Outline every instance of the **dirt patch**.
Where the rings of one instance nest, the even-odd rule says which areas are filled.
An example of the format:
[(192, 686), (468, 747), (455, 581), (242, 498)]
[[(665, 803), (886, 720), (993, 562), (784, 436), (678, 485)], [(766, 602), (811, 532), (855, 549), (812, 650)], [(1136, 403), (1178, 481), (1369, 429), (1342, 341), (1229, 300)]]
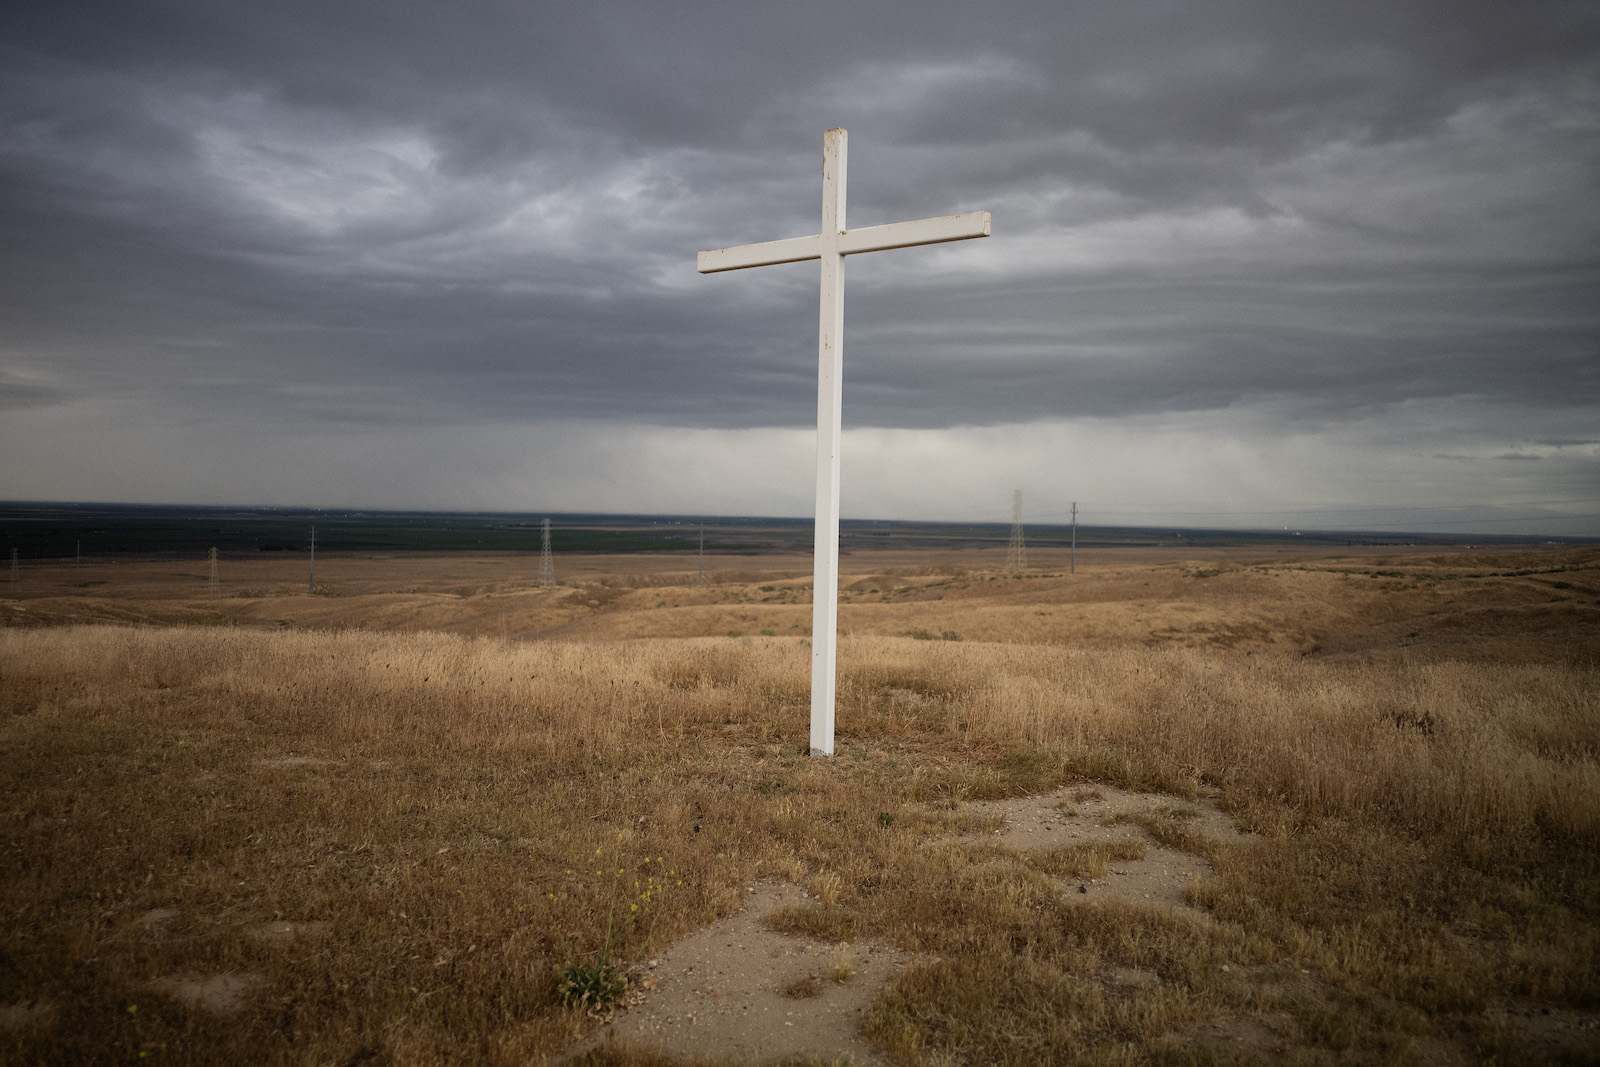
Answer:
[(0, 1030), (11, 1031), (18, 1031), (32, 1026), (52, 1023), (57, 1010), (53, 1003), (35, 999), (12, 1004), (0, 1005)]
[(1139, 968), (1119, 965), (1111, 968), (1109, 975), (1109, 980), (1113, 986), (1138, 989), (1152, 987), (1159, 984), (1160, 978), (1155, 972)]
[(248, 934), (252, 939), (261, 943), (282, 945), (319, 940), (326, 937), (331, 931), (331, 923), (324, 921), (298, 922), (281, 921), (273, 921), (251, 929)]
[(1165, 1034), (1165, 1044), (1174, 1054), (1191, 1056), (1190, 1062), (1208, 1062), (1193, 1055), (1197, 1046), (1211, 1054), (1211, 1062), (1283, 1062), (1294, 1052), (1303, 1055), (1308, 1051), (1301, 1045), (1299, 1027), (1288, 1013), (1277, 1012), (1256, 1016), (1222, 1016), (1202, 1025)]
[(178, 916), (178, 910), (170, 907), (161, 907), (147, 911), (133, 920), (133, 925), (140, 930), (155, 932), (162, 932), (170, 922)]
[(1109, 857), (1115, 846), (1139, 845), (1144, 851), (1141, 859), (1106, 859), (1103, 873), (1065, 879), (1068, 898), (1085, 901), (1105, 897), (1182, 909), (1196, 915), (1209, 914), (1188, 903), (1185, 890), (1191, 883), (1212, 873), (1211, 864), (1203, 857), (1157, 842), (1143, 823), (1157, 822), (1191, 837), (1225, 842), (1243, 832), (1210, 796), (1191, 802), (1168, 796), (1134, 793), (1099, 784), (1066, 787), (1046, 795), (964, 804), (965, 811), (1005, 819), (1003, 828), (989, 834), (988, 841), (1022, 852), (1042, 852), (1068, 847), (1091, 849), (1103, 844)]
[(774, 910), (808, 903), (805, 891), (790, 883), (762, 882), (753, 886), (742, 911), (680, 940), (634, 976), (632, 1004), (574, 1050), (576, 1055), (608, 1042), (680, 1057), (741, 1062), (813, 1055), (829, 1060), (847, 1057), (857, 1067), (884, 1063), (859, 1035), (859, 1021), (892, 975), (912, 959), (912, 955), (878, 943), (827, 944), (781, 934), (768, 928), (763, 919)]
[(288, 755), (282, 757), (260, 760), (260, 765), (273, 768), (294, 768), (326, 766), (333, 764), (334, 760), (310, 756)]
[(1549, 1005), (1527, 1000), (1517, 1000), (1492, 1004), (1484, 1014), (1491, 1025), (1502, 1027), (1514, 1035), (1528, 1050), (1552, 1061), (1567, 1059), (1574, 1062), (1586, 1062), (1600, 1047), (1600, 1014), (1595, 1011)]
[[(808, 903), (806, 891), (789, 883), (765, 882), (754, 885), (743, 911), (680, 940), (633, 976), (628, 1006), (573, 1051), (577, 1055), (607, 1043), (668, 1055), (745, 1063), (814, 1055), (831, 1061), (845, 1056), (857, 1067), (883, 1063), (859, 1035), (859, 1021), (888, 981), (913, 955), (882, 944), (835, 945), (811, 942), (767, 929), (763, 919), (775, 909)], [(1134, 793), (1099, 784), (1068, 787), (1046, 795), (963, 805), (964, 811), (1005, 820), (999, 830), (963, 835), (1026, 853), (1077, 847), (1109, 856), (1142, 848), (1142, 859), (1104, 859), (1094, 872), (1062, 880), (1063, 893), (1072, 901), (1110, 897), (1166, 907), (1207, 919), (1209, 914), (1189, 904), (1184, 893), (1190, 883), (1211, 873), (1210, 863), (1199, 855), (1156, 842), (1150, 827), (1177, 828), (1190, 843), (1202, 839), (1226, 841), (1242, 832), (1211, 796), (1190, 802), (1167, 796)], [(1119, 967), (1110, 979), (1114, 985), (1137, 989), (1159, 981), (1154, 972)], [(1274, 1048), (1276, 1032), (1226, 1036), (1240, 1047)]]
[(247, 974), (225, 973), (214, 975), (185, 974), (158, 979), (153, 984), (157, 990), (189, 1006), (216, 1015), (234, 1014), (243, 1007), (250, 994), (263, 983), (259, 976)]

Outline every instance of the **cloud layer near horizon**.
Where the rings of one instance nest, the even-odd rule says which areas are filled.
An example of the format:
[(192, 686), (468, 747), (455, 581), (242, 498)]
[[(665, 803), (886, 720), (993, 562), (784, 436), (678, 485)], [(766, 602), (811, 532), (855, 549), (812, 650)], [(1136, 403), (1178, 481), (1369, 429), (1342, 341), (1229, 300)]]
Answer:
[(856, 225), (988, 208), (996, 235), (984, 241), (851, 258), (847, 270), (846, 513), (874, 517), (1006, 516), (1013, 483), (1047, 512), (1072, 499), (1154, 517), (1192, 515), (1199, 499), (1229, 523), (1417, 503), (1416, 526), (1476, 507), (1489, 532), (1600, 532), (1600, 19), (1586, 3), (808, 5), (207, 3), (10, 5), (0, 20), (0, 444), (10, 457), (0, 496), (568, 510), (807, 513), (815, 387), (815, 265), (801, 264), (703, 278), (693, 271), (697, 249), (816, 232), (821, 130), (851, 129), (850, 222)]

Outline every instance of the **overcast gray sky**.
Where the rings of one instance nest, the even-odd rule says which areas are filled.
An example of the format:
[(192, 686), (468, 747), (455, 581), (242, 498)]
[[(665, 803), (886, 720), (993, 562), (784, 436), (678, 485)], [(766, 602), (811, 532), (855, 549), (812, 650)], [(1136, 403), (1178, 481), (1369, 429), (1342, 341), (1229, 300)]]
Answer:
[(1014, 487), (1041, 522), (1080, 502), (1083, 521), (1600, 534), (1600, 4), (1443, 2), (773, 3), (124, 0), (10, 0), (0, 23), (0, 498), (548, 511), (810, 514), (815, 413), (817, 264), (698, 276), (697, 250), (818, 231), (822, 131), (850, 129), (850, 225), (989, 209), (991, 239), (851, 257), (846, 272), (844, 515), (1007, 520)]

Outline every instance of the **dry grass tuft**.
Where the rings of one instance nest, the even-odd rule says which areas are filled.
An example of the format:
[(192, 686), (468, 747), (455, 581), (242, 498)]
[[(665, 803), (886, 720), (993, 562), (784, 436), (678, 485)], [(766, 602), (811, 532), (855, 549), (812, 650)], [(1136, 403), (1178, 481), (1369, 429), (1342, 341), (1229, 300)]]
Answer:
[(855, 976), (856, 966), (854, 953), (848, 945), (840, 945), (830, 950), (828, 965), (826, 976), (827, 980), (840, 985), (850, 982)]
[(783, 990), (784, 995), (796, 999), (811, 999), (817, 997), (822, 992), (822, 988), (814, 976), (808, 975), (788, 983)]

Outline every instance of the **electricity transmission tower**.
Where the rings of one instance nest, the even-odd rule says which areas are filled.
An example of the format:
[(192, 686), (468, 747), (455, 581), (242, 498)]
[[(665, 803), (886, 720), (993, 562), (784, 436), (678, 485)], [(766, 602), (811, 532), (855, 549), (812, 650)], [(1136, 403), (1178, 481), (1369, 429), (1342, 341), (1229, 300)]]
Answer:
[(1013, 498), (1013, 522), (1007, 558), (1007, 569), (1013, 573), (1018, 573), (1027, 567), (1026, 554), (1022, 523), (1022, 490), (1015, 490)]
[(542, 525), (542, 544), (539, 583), (541, 587), (550, 587), (555, 585), (555, 577), (551, 545), (550, 520), (545, 518)]
[(209, 568), (208, 591), (211, 598), (218, 597), (220, 588), (218, 568), (218, 550), (214, 546), (209, 549)]
[(1075, 501), (1071, 503), (1072, 534), (1071, 547), (1070, 566), (1069, 573), (1075, 574), (1075, 554), (1077, 505)]

